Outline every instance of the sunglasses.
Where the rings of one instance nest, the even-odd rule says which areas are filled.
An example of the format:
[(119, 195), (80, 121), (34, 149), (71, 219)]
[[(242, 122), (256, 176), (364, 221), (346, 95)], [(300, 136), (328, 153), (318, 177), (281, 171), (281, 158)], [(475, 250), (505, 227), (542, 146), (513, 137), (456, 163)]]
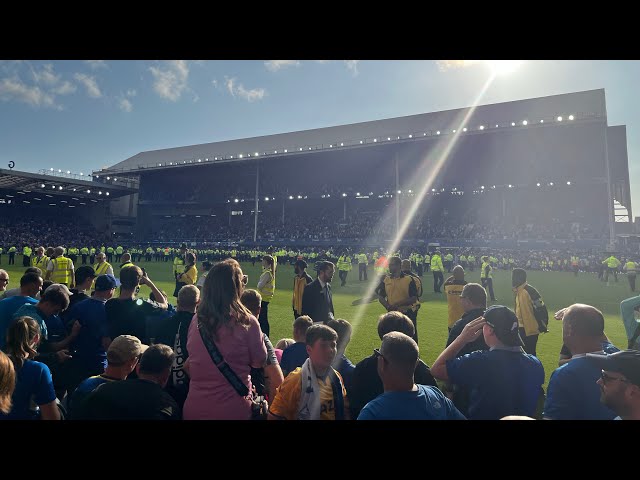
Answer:
[(9, 279), (7, 278), (0, 278), (0, 282), (3, 282), (8, 283), (9, 281)]
[(603, 382), (603, 384), (606, 384), (611, 381), (617, 381), (615, 380), (625, 383), (632, 383), (627, 380), (621, 377), (615, 377), (608, 374), (603, 370), (602, 370), (601, 374), (601, 378)]
[(384, 363), (389, 363), (387, 359), (384, 356), (379, 350), (380, 349), (374, 349), (374, 354), (376, 358), (381, 357), (386, 362)]

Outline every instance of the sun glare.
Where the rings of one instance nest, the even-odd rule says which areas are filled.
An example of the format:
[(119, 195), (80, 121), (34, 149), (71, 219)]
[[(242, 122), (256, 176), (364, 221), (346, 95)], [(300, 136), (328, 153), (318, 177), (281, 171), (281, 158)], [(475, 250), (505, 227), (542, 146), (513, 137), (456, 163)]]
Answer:
[(522, 65), (523, 61), (521, 60), (485, 60), (484, 62), (488, 65), (494, 75), (504, 75), (512, 73), (516, 70)]

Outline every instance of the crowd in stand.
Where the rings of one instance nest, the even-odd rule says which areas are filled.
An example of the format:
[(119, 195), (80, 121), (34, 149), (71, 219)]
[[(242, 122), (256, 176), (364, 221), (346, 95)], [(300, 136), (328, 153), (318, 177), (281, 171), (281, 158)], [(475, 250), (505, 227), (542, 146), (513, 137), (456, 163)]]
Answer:
[[(404, 238), (410, 240), (444, 241), (467, 240), (561, 240), (572, 241), (584, 239), (604, 239), (608, 234), (608, 230), (577, 223), (573, 224), (557, 223), (528, 223), (519, 225), (499, 220), (489, 223), (480, 223), (462, 219), (442, 217), (438, 218), (418, 217), (411, 222), (404, 234)], [(287, 213), (283, 224), (282, 214), (262, 214), (258, 221), (257, 239), (271, 241), (279, 239), (302, 240), (340, 240), (361, 241), (375, 239), (383, 240), (391, 238), (396, 234), (395, 217), (382, 219), (379, 212), (361, 212), (345, 216), (340, 212), (319, 209), (312, 214)], [(240, 215), (229, 218), (226, 214), (214, 216), (161, 218), (157, 220), (146, 238), (173, 241), (184, 239), (195, 241), (240, 241), (253, 240), (254, 230), (254, 220), (252, 215)]]
[(107, 235), (98, 233), (94, 227), (86, 222), (72, 216), (64, 217), (57, 217), (53, 216), (43, 221), (42, 217), (26, 218), (15, 218), (3, 215), (0, 218), (0, 229), (3, 233), (0, 242), (0, 246), (15, 246), (21, 249), (25, 245), (37, 245), (41, 243), (48, 245), (62, 245), (72, 239), (80, 244), (94, 244), (108, 239)]

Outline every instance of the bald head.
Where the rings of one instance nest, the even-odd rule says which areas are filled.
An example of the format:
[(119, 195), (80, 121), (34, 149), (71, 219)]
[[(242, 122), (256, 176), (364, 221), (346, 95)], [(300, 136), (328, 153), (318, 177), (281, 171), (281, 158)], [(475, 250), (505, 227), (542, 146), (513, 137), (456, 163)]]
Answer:
[(64, 255), (65, 251), (64, 247), (60, 246), (56, 247), (54, 249), (53, 255), (57, 257), (63, 255)]
[(583, 336), (587, 336), (600, 337), (604, 332), (604, 317), (601, 311), (592, 306), (584, 304), (573, 304), (565, 311), (563, 319), (563, 325), (566, 324), (570, 326), (573, 334), (577, 334)]
[(464, 280), (464, 277), (465, 273), (463, 267), (459, 265), (458, 265), (454, 267), (452, 271), (454, 279), (457, 280)]
[(121, 257), (121, 261), (124, 263), (130, 262), (131, 260), (131, 255), (128, 253), (123, 253)]
[(411, 261), (407, 259), (403, 259), (401, 263), (401, 270), (404, 271), (410, 271), (411, 269)]

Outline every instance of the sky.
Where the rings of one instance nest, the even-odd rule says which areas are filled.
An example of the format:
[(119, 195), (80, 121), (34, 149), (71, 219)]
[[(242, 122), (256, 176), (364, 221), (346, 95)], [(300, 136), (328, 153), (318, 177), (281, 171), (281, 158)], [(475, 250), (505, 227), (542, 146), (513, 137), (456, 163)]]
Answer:
[[(52, 168), (84, 173), (113, 165), (143, 151), (281, 133), (466, 107), (472, 105), (489, 78), (495, 71), (493, 61), (467, 61), (347, 60), (177, 61), (93, 60), (29, 61), (0, 61), (0, 169), (14, 160), (16, 170), (32, 172)], [(640, 61), (527, 61), (518, 63), (513, 71), (495, 77), (478, 103), (489, 104), (601, 88), (606, 90), (608, 125), (626, 125), (632, 199), (634, 214), (640, 206), (640, 135), (640, 95), (636, 92), (640, 73)]]

